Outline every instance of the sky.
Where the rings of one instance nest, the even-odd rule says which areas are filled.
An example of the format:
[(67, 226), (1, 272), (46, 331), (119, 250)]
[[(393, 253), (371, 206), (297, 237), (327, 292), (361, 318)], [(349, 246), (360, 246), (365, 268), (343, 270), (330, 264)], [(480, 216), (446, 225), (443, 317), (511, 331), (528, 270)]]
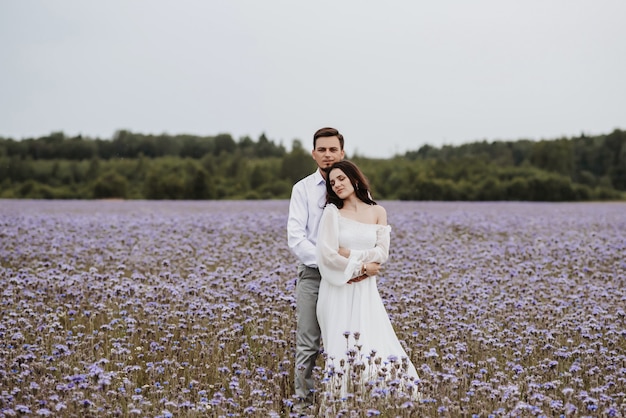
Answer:
[(256, 141), (261, 134), (289, 149), (296, 138), (308, 149), (312, 149), (312, 135), (319, 127), (334, 126), (344, 134), (346, 155), (386, 158), (428, 145), (437, 147), (485, 140), (554, 139), (564, 137), (607, 134), (616, 129), (626, 129), (626, 37), (624, 33), (625, 0), (389, 0), (323, 0), (319, 1), (273, 0), (108, 0), (99, 2), (79, 0), (0, 0), (0, 137), (19, 139), (44, 136), (60, 130), (67, 134), (110, 139), (120, 129), (146, 134), (186, 134), (210, 136), (228, 132), (237, 140), (247, 135)]

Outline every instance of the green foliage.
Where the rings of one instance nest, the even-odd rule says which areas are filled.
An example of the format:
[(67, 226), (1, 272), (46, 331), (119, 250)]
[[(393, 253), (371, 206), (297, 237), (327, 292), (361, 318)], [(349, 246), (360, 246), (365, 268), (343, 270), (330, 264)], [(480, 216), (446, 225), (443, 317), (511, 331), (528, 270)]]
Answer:
[(315, 168), (315, 164), (310, 153), (306, 153), (304, 149), (295, 147), (292, 152), (286, 155), (282, 159), (281, 170), (280, 174), (281, 178), (286, 179), (293, 184), (305, 177), (313, 172)]
[(113, 171), (109, 171), (98, 178), (94, 184), (93, 189), (93, 197), (98, 199), (111, 198), (126, 198), (127, 196), (128, 182), (126, 178), (119, 174)]
[(247, 150), (249, 157), (263, 158), (272, 156), (281, 157), (286, 153), (284, 147), (275, 143), (262, 134), (256, 144), (247, 137), (238, 143), (228, 134), (220, 134), (214, 137), (208, 136), (204, 137), (189, 135), (146, 135), (123, 130), (116, 132), (111, 140), (84, 138), (80, 135), (72, 138), (67, 137), (61, 132), (55, 132), (47, 136), (39, 138), (32, 138), (16, 141), (0, 137), (0, 156), (17, 156), (23, 158), (29, 157), (35, 160), (48, 160), (52, 159), (71, 160), (82, 160), (96, 158), (103, 160), (108, 160), (118, 158), (135, 159), (144, 156), (150, 158), (163, 157), (167, 156), (198, 159), (208, 154), (216, 156), (225, 155), (240, 151)]
[[(228, 134), (206, 137), (187, 135), (144, 135), (121, 130), (110, 140), (70, 137), (58, 132), (40, 138), (17, 141), (0, 137), (0, 198), (67, 199), (97, 198), (157, 199), (285, 199), (289, 197), (292, 185), (315, 170), (315, 164), (300, 140), (294, 140), (289, 153), (262, 134), (257, 142), (246, 136), (236, 141)], [(352, 160), (359, 165), (370, 180), (372, 197), (377, 200), (478, 200), (565, 201), (614, 200), (626, 198), (626, 132), (617, 130), (607, 135), (547, 141), (481, 142), (437, 148), (429, 145), (390, 159), (370, 159), (355, 155)]]
[(195, 200), (202, 199), (210, 199), (214, 198), (216, 194), (216, 190), (207, 171), (202, 166), (197, 160), (171, 158), (167, 158), (154, 160), (149, 165), (145, 179), (143, 192), (145, 197), (149, 199)]
[(289, 198), (291, 191), (292, 183), (284, 179), (279, 179), (268, 183), (262, 186), (259, 190), (263, 198), (270, 198), (285, 199)]
[(454, 185), (452, 181), (445, 179), (434, 179), (419, 177), (410, 183), (410, 187), (400, 192), (398, 197), (402, 200), (455, 200)]
[(73, 199), (84, 198), (84, 192), (65, 186), (60, 186), (54, 187), (31, 179), (21, 183), (16, 184), (10, 193), (2, 193), (3, 198), (13, 197), (17, 198), (36, 199)]

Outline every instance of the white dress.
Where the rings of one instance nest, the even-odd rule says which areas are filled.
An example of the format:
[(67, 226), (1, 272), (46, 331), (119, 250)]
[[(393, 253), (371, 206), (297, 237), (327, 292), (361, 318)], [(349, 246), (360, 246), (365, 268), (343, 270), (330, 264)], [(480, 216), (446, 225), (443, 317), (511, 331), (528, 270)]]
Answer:
[[(322, 278), (320, 285), (317, 306), (317, 315), (321, 331), (326, 363), (327, 380), (336, 379), (338, 374), (344, 376), (339, 383), (341, 395), (351, 392), (350, 382), (354, 381), (354, 376), (350, 377), (350, 368), (354, 363), (366, 366), (358, 379), (360, 383), (377, 380), (402, 382), (405, 393), (417, 394), (413, 384), (418, 377), (416, 370), (397, 338), (377, 288), (376, 275), (356, 283), (348, 284), (349, 280), (358, 275), (362, 264), (368, 262), (384, 262), (388, 259), (391, 226), (363, 223), (341, 216), (336, 205), (330, 204), (325, 207), (320, 223), (317, 244), (317, 261)], [(340, 246), (351, 250), (350, 258), (345, 258), (337, 253)], [(376, 355), (371, 357), (373, 349)], [(354, 339), (357, 332), (358, 340)]]

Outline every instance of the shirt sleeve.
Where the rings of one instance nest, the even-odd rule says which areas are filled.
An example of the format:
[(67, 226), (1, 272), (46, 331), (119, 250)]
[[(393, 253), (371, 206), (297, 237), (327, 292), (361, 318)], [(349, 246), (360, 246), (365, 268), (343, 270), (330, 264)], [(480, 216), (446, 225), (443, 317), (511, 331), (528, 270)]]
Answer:
[(350, 279), (358, 275), (362, 264), (368, 262), (377, 262), (382, 263), (386, 261), (389, 253), (390, 227), (381, 225), (377, 230), (377, 242), (374, 248), (367, 250), (351, 250), (350, 257), (346, 258), (339, 254), (339, 214), (336, 205), (328, 204), (324, 210), (320, 223), (316, 248), (317, 262), (323, 279), (337, 286), (345, 285)]
[(308, 212), (306, 191), (302, 184), (296, 184), (292, 189), (287, 227), (288, 239), (288, 245), (292, 251), (300, 261), (306, 265), (313, 267), (315, 266), (315, 245), (307, 237), (307, 232)]

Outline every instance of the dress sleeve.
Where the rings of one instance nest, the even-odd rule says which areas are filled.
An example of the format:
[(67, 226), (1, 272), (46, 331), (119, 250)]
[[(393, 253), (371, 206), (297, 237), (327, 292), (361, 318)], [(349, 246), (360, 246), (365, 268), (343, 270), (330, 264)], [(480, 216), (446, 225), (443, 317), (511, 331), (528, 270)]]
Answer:
[(387, 260), (388, 256), (390, 237), (390, 226), (382, 226), (377, 229), (377, 242), (374, 248), (367, 250), (352, 250), (349, 258), (344, 257), (338, 253), (339, 245), (339, 214), (336, 205), (328, 204), (324, 210), (319, 226), (316, 249), (317, 263), (323, 280), (337, 286), (345, 285), (349, 280), (358, 275), (361, 265), (366, 262), (383, 262)]
[(389, 256), (391, 226), (387, 225), (378, 225), (377, 230), (377, 237), (375, 247), (367, 250), (351, 250), (351, 257), (358, 257), (362, 263), (372, 262), (383, 263), (387, 261)]

